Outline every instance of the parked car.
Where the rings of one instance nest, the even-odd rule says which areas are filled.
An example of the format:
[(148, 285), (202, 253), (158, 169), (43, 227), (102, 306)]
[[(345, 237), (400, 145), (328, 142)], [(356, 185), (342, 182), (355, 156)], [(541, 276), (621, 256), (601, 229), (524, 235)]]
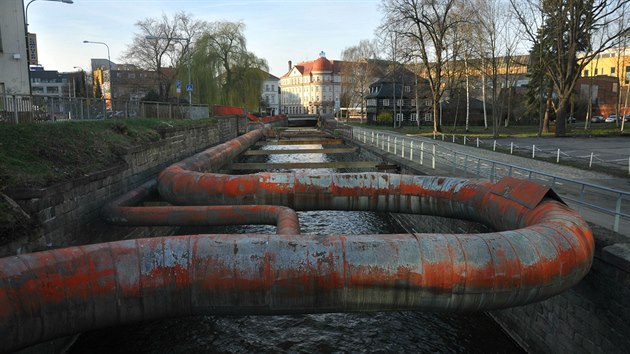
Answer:
[(605, 117), (597, 115), (599, 116), (594, 116), (590, 118), (591, 123), (600, 123), (604, 122), (604, 118)]
[(617, 121), (617, 117), (616, 114), (610, 114), (605, 120), (606, 123), (613, 123)]
[(626, 114), (624, 117), (624, 122), (630, 122), (630, 114)]

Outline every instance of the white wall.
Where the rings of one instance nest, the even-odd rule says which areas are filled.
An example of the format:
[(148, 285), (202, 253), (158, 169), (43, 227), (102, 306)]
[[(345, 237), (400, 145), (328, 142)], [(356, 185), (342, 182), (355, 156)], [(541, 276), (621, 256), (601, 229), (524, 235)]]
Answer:
[(30, 94), (29, 81), (24, 20), (24, 13), (22, 0), (0, 0), (0, 34), (1, 38), (0, 59), (0, 93), (4, 88), (4, 93), (17, 94)]

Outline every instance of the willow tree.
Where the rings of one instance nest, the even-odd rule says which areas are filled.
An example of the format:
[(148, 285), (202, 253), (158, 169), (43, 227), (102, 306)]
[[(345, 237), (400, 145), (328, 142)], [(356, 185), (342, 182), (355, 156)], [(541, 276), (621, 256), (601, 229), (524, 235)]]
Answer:
[(268, 67), (264, 59), (258, 58), (254, 53), (247, 51), (244, 33), (245, 25), (241, 22), (234, 22), (220, 21), (207, 24), (195, 46), (192, 57), (192, 69), (197, 95), (200, 102), (244, 107), (251, 111), (258, 110), (260, 103), (261, 86), (267, 75)]

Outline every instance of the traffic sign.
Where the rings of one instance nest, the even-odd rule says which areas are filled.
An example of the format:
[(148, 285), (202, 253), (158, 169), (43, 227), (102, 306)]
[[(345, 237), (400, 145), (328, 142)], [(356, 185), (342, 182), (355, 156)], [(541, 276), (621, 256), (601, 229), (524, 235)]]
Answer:
[(179, 93), (177, 94), (181, 93), (181, 82), (182, 81), (178, 80), (176, 82), (176, 93)]
[(187, 92), (191, 92), (193, 91), (193, 87), (192, 83), (188, 83), (186, 86), (186, 90)]

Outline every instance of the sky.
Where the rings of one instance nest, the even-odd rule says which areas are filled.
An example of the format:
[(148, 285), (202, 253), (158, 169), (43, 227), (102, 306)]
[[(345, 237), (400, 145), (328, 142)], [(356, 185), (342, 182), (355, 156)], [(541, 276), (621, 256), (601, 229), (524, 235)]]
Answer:
[(379, 6), (381, 0), (152, 0), (74, 0), (73, 4), (41, 0), (37, 0), (28, 7), (28, 31), (37, 34), (39, 61), (45, 69), (65, 72), (90, 69), (90, 58), (107, 58), (107, 47), (97, 44), (83, 44), (84, 40), (103, 42), (109, 45), (111, 60), (116, 63), (124, 63), (120, 56), (131, 43), (135, 33), (140, 33), (134, 23), (147, 18), (159, 18), (164, 13), (170, 15), (183, 10), (192, 15), (195, 19), (209, 21), (242, 21), (246, 26), (245, 33), (248, 49), (269, 63), (269, 72), (279, 77), (288, 72), (288, 61), (298, 62), (316, 59), (323, 50), (328, 59), (341, 59), (341, 53), (344, 48), (358, 44), (360, 40), (375, 38), (375, 28), (380, 24), (382, 16)]

